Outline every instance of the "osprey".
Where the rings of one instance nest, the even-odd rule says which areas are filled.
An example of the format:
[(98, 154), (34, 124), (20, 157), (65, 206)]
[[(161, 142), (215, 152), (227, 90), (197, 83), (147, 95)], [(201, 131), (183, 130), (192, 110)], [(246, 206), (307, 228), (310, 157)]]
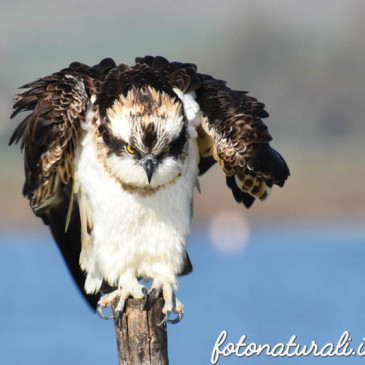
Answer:
[[(285, 160), (269, 144), (271, 137), (262, 119), (268, 116), (263, 104), (243, 91), (231, 90), (225, 82), (197, 72), (195, 64), (171, 62), (162, 57), (137, 58), (133, 67), (106, 59), (92, 67), (76, 62), (61, 71), (22, 86), (27, 90), (16, 96), (12, 118), (22, 111), (31, 111), (14, 131), (9, 144), (22, 140), (20, 149), (24, 150), (25, 182), (23, 193), (29, 200), (33, 211), (49, 226), (75, 280), (91, 305), (106, 319), (102, 311), (118, 296), (117, 313), (122, 313), (127, 297), (142, 298), (156, 297), (162, 294), (164, 299), (164, 322), (181, 320), (184, 305), (176, 298), (177, 276), (191, 273), (192, 267), (187, 251), (187, 241), (190, 231), (194, 185), (198, 186), (197, 178), (217, 161), (226, 175), (226, 181), (236, 201), (250, 207), (255, 199), (264, 200), (274, 184), (282, 187), (289, 174)], [(153, 281), (148, 292), (141, 280)], [(169, 319), (171, 312), (176, 314), (175, 320)]]

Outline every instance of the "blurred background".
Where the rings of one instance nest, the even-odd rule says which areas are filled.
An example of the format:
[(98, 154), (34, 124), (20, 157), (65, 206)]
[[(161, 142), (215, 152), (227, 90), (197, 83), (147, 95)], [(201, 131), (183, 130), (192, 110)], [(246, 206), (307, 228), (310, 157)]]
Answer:
[[(185, 305), (186, 315), (182, 323), (169, 329), (170, 364), (209, 364), (214, 343), (220, 332), (227, 329), (230, 341), (237, 342), (244, 333), (250, 341), (274, 344), (287, 341), (296, 333), (301, 344), (336, 342), (345, 329), (351, 332), (353, 344), (358, 345), (365, 336), (365, 296), (363, 288), (365, 277), (365, 197), (363, 193), (365, 173), (364, 151), (365, 77), (365, 3), (360, 0), (249, 0), (210, 1), (206, 0), (86, 1), (3, 0), (0, 4), (0, 208), (0, 273), (4, 284), (0, 306), (0, 354), (7, 364), (110, 363), (117, 363), (116, 349), (112, 324), (100, 320), (89, 311), (74, 287), (50, 234), (39, 219), (35, 218), (22, 194), (23, 169), (19, 146), (7, 147), (10, 135), (20, 119), (10, 121), (12, 99), (21, 85), (57, 71), (77, 60), (92, 66), (107, 56), (119, 63), (133, 64), (135, 56), (162, 55), (171, 60), (196, 63), (199, 71), (227, 81), (231, 88), (244, 90), (265, 103), (270, 116), (267, 122), (273, 138), (273, 146), (285, 157), (292, 175), (283, 189), (275, 188), (267, 202), (257, 202), (247, 211), (235, 202), (217, 165), (200, 180), (202, 195), (196, 194), (194, 209), (195, 214), (190, 249), (195, 272), (180, 281), (179, 297)], [(261, 364), (282, 363), (361, 364), (362, 357), (320, 359), (314, 358), (275, 358), (261, 357), (220, 359), (221, 364)]]

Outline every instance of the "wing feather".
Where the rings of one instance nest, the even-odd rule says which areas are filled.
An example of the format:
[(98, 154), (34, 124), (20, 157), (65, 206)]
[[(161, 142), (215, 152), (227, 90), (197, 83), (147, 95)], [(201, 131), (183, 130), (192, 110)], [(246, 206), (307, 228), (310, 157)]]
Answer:
[[(79, 265), (79, 259), (81, 247), (81, 232), (84, 228), (85, 222), (80, 220), (79, 203), (73, 200), (76, 188), (74, 184), (74, 152), (82, 133), (81, 124), (84, 119), (90, 97), (99, 94), (102, 82), (109, 71), (116, 66), (112, 59), (105, 59), (98, 65), (92, 67), (76, 62), (65, 69), (22, 86), (21, 89), (26, 89), (17, 96), (14, 102), (11, 118), (15, 117), (21, 112), (30, 112), (16, 128), (10, 139), (9, 144), (21, 142), (21, 148), (24, 153), (25, 184), (22, 192), (29, 200), (34, 213), (39, 216), (49, 225), (68, 266), (81, 291), (83, 291), (84, 275)], [(90, 215), (85, 210), (85, 206), (81, 205), (81, 212), (87, 221), (86, 232), (88, 237), (92, 225)], [(96, 307), (96, 297), (84, 294), (91, 306)]]
[(282, 187), (289, 174), (289, 170), (283, 158), (269, 144), (272, 138), (262, 118), (268, 117), (268, 113), (264, 110), (265, 105), (243, 91), (235, 91), (230, 89), (224, 81), (217, 80), (208, 75), (198, 74), (202, 84), (196, 91), (197, 99), (204, 117), (202, 126), (206, 134), (211, 137), (211, 154), (223, 169), (227, 176), (227, 186), (231, 189), (236, 201), (241, 202), (247, 207), (251, 206), (256, 197), (261, 200), (267, 198), (273, 183)]
[(187, 94), (194, 92), (202, 115), (197, 129), (200, 158), (199, 170), (201, 174), (208, 170), (216, 160), (227, 176), (227, 185), (231, 190), (236, 201), (241, 202), (248, 208), (254, 201), (256, 197), (262, 200), (266, 198), (273, 184), (282, 186), (289, 175), (289, 169), (280, 154), (270, 147), (271, 136), (262, 119), (270, 115), (264, 110), (265, 105), (253, 97), (248, 95), (247, 91), (231, 90), (224, 81), (216, 79), (209, 75), (198, 73), (195, 65), (188, 63), (170, 62), (162, 57), (145, 56), (144, 58), (136, 58), (137, 62), (147, 65), (160, 74), (168, 78), (173, 87), (178, 89)]
[(67, 184), (71, 177), (73, 154), (75, 145), (79, 140), (81, 132), (80, 121), (84, 118), (84, 114), (88, 101), (88, 96), (82, 76), (69, 69), (65, 70), (23, 86), (30, 89), (18, 95), (13, 106), (14, 110), (12, 118), (22, 111), (32, 111), (17, 128), (13, 134), (9, 143), (18, 142), (21, 138), (24, 151), (26, 182), (25, 180), (24, 192), (30, 201), (32, 208), (36, 211), (39, 206), (56, 192), (48, 187), (54, 185), (54, 181), (57, 174), (61, 174), (63, 183)]

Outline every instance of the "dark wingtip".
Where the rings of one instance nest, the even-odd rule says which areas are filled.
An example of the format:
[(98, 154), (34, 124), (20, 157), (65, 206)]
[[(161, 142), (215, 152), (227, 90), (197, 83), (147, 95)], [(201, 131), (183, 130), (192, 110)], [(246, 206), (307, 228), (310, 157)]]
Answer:
[[(14, 131), (9, 140), (8, 145), (9, 146), (10, 146), (14, 143), (17, 138), (16, 133), (16, 131)], [(18, 139), (19, 141), (19, 138)]]
[(247, 193), (241, 192), (241, 196), (242, 202), (247, 209), (249, 209), (253, 204), (255, 200), (255, 198), (249, 194)]
[(15, 109), (10, 116), (10, 119), (13, 119), (18, 113), (17, 109), (16, 111)]
[(285, 182), (290, 175), (290, 171), (289, 168), (284, 159), (280, 154), (280, 153), (275, 150), (271, 148), (273, 159), (274, 164), (275, 162), (276, 170), (276, 175), (274, 181), (274, 183), (280, 187), (284, 186)]
[(237, 203), (241, 203), (248, 209), (251, 207), (255, 200), (255, 197), (251, 196), (251, 195), (240, 190), (235, 181), (235, 180), (234, 176), (226, 176), (226, 181), (227, 185), (232, 191), (232, 193)]
[(200, 157), (199, 166), (198, 164), (199, 170), (199, 176), (203, 175), (205, 172), (209, 170), (211, 166), (213, 166), (216, 162), (216, 160), (211, 156), (207, 157)]
[[(267, 149), (262, 153), (253, 158), (247, 158), (247, 164), (250, 168), (250, 169), (256, 173), (260, 173), (269, 176), (268, 181), (280, 187), (284, 186), (285, 182), (290, 175), (289, 169), (285, 161), (281, 155), (274, 149), (268, 145)], [(267, 185), (270, 186), (270, 184)]]
[(9, 146), (10, 146), (14, 143), (15, 139), (14, 133), (13, 133), (9, 140), (8, 145)]
[(262, 110), (259, 116), (261, 117), (259, 118), (268, 118), (270, 116), (268, 112), (266, 110)]

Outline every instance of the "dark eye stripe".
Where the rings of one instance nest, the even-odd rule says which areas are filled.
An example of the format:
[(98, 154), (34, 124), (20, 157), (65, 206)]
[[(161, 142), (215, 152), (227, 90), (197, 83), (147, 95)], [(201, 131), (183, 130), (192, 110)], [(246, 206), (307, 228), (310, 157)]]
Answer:
[(109, 155), (114, 154), (118, 156), (121, 156), (126, 149), (127, 144), (123, 139), (113, 136), (110, 131), (108, 127), (104, 126), (100, 131), (100, 127), (99, 126), (99, 131), (100, 133), (101, 131), (103, 140), (107, 148), (109, 149), (108, 153)]
[(177, 157), (182, 151), (185, 145), (187, 140), (186, 131), (185, 127), (183, 127), (178, 137), (170, 143), (170, 149), (168, 153), (170, 155)]
[[(99, 131), (101, 134), (104, 142), (106, 146), (109, 150), (108, 153), (109, 155), (114, 154), (118, 156), (122, 156), (127, 150), (128, 142), (127, 144), (124, 140), (113, 135), (112, 134), (107, 126), (103, 126), (103, 128), (100, 128)], [(165, 156), (163, 155), (168, 155), (176, 157), (182, 152), (187, 140), (186, 131), (185, 127), (183, 127), (178, 137), (169, 144), (169, 150), (167, 153), (163, 153), (160, 157)], [(135, 153), (133, 154), (136, 158), (140, 158), (141, 154), (134, 146), (134, 145), (131, 141)]]

